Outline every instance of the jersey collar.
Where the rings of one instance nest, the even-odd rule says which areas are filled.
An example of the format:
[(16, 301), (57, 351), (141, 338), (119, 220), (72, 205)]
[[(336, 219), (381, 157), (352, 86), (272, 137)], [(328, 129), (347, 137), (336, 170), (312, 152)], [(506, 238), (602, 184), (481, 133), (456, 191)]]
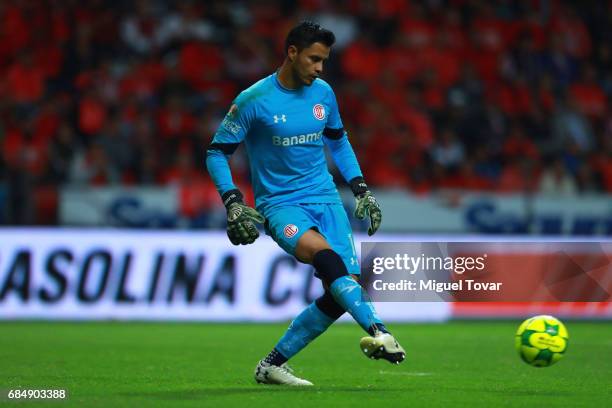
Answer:
[(297, 89), (290, 89), (283, 86), (280, 82), (278, 78), (278, 71), (277, 71), (272, 75), (273, 77), (273, 81), (276, 87), (283, 92), (293, 94), (295, 94), (303, 92), (304, 87)]

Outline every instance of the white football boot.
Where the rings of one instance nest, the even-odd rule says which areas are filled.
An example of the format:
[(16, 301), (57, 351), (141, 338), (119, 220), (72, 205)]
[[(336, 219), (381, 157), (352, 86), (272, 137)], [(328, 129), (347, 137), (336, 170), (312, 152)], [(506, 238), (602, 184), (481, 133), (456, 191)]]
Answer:
[(279, 366), (272, 365), (262, 360), (257, 364), (254, 375), (257, 383), (297, 386), (312, 386), (313, 384), (309, 381), (300, 378), (294, 375), (292, 370), (286, 363)]
[(388, 333), (376, 332), (374, 337), (370, 336), (363, 337), (360, 341), (360, 348), (366, 357), (373, 359), (384, 359), (392, 363), (397, 364), (401, 363), (405, 358), (405, 351), (399, 344), (392, 335)]

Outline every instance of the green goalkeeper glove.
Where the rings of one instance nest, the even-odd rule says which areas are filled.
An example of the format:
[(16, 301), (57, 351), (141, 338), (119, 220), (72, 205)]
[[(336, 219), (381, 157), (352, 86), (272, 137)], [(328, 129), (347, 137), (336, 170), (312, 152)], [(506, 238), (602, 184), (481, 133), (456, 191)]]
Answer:
[(222, 198), (227, 210), (227, 235), (233, 245), (245, 245), (253, 243), (259, 237), (259, 233), (254, 223), (263, 223), (266, 219), (254, 209), (244, 204), (242, 195), (239, 190), (230, 190), (224, 194)]
[(362, 177), (356, 177), (350, 181), (351, 188), (355, 196), (356, 202), (354, 216), (359, 219), (363, 219), (368, 215), (370, 219), (370, 225), (368, 229), (368, 235), (371, 236), (377, 231), (380, 226), (382, 219), (382, 213), (380, 207), (372, 193), (368, 190), (364, 180)]

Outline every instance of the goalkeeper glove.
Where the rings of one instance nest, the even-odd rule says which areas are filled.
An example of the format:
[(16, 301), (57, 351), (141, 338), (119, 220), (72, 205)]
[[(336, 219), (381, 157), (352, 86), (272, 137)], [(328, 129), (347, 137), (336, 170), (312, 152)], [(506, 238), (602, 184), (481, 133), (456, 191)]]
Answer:
[(370, 225), (368, 229), (368, 235), (371, 236), (377, 231), (380, 226), (382, 219), (382, 213), (380, 207), (372, 193), (368, 189), (363, 177), (356, 177), (350, 181), (350, 185), (356, 200), (355, 210), (354, 214), (356, 218), (363, 219), (368, 215), (370, 219)]
[(227, 235), (233, 245), (245, 245), (253, 243), (259, 236), (259, 232), (255, 226), (254, 222), (263, 223), (266, 219), (254, 209), (244, 204), (242, 194), (238, 189), (230, 190), (223, 194), (222, 198), (227, 210)]

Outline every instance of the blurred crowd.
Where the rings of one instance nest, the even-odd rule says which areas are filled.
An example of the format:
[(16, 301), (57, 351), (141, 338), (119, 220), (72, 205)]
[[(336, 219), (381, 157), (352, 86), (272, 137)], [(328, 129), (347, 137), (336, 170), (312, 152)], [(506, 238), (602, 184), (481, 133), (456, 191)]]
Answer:
[[(323, 77), (334, 86), (343, 120), (369, 185), (401, 189), (421, 194), (445, 188), (503, 192), (544, 193), (566, 196), (612, 191), (612, 0), (591, 2), (548, 0), (379, 0), (223, 1), (1, 0), (0, 9), (0, 197), (5, 196), (7, 220), (12, 224), (53, 223), (56, 218), (58, 189), (66, 185), (179, 185), (183, 212), (188, 216), (220, 203), (203, 163), (206, 146), (237, 93), (278, 68), (284, 56), (283, 43), (289, 28), (305, 17), (335, 32), (337, 39)], [(237, 184), (248, 187), (248, 168), (242, 147), (231, 160)]]

